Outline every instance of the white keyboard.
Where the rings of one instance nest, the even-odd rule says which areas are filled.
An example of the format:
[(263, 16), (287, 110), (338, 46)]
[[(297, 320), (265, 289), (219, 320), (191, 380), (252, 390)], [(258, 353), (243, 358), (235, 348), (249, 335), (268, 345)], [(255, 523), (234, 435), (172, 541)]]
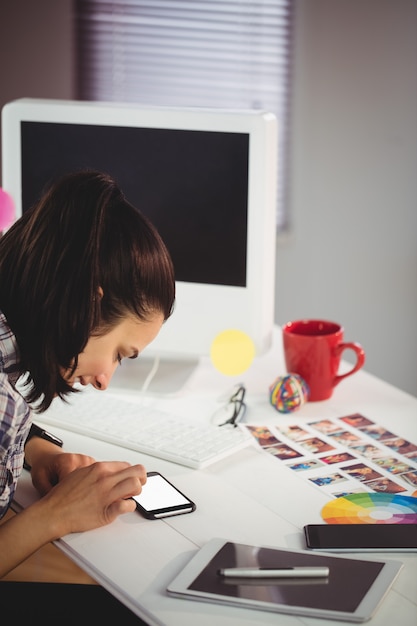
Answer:
[(39, 416), (39, 420), (50, 425), (88, 436), (196, 469), (202, 468), (230, 455), (248, 445), (252, 439), (248, 433), (238, 427), (194, 423), (188, 420), (157, 409), (136, 404), (118, 396), (109, 396), (104, 392), (92, 393), (86, 390), (71, 396), (68, 403), (56, 399), (48, 410)]

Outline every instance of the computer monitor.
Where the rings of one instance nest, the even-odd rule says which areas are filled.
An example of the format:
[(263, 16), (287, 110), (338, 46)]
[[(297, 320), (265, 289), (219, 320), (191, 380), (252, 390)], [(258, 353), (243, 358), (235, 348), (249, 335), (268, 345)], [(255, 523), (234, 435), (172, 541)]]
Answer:
[(274, 316), (277, 149), (277, 123), (273, 114), (261, 111), (144, 107), (125, 104), (54, 100), (22, 99), (6, 104), (2, 112), (2, 186), (14, 198), (17, 218), (35, 202), (47, 184), (64, 173), (87, 167), (107, 172), (116, 179), (129, 201), (150, 217), (165, 241), (174, 261), (177, 293), (174, 313), (144, 355), (176, 360), (196, 359), (209, 353), (212, 342), (220, 332), (231, 329), (243, 331), (252, 339), (258, 356), (271, 346)]

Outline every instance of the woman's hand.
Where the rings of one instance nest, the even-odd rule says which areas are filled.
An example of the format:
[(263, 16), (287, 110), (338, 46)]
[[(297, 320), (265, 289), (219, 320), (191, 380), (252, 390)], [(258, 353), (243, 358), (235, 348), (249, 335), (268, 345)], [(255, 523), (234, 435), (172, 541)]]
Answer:
[(109, 524), (120, 514), (134, 511), (136, 506), (132, 496), (137, 495), (142, 491), (142, 487), (146, 482), (146, 468), (142, 465), (131, 465), (125, 462), (97, 462), (85, 467), (78, 468), (66, 476), (42, 498), (41, 502), (49, 509), (49, 519), (53, 519), (56, 526), (55, 533), (57, 537), (73, 532), (80, 532)]
[(44, 439), (33, 437), (25, 446), (25, 454), (28, 462), (31, 466), (32, 483), (43, 497), (40, 502), (42, 511), (52, 507), (48, 514), (50, 523), (59, 525), (53, 532), (55, 538), (71, 532), (79, 532), (107, 524), (123, 513), (134, 511), (136, 506), (131, 496), (139, 494), (147, 479), (145, 466), (141, 465), (133, 466), (125, 462), (96, 462), (91, 456), (63, 452), (61, 448)]
[(108, 524), (121, 514), (134, 511), (136, 506), (132, 496), (140, 493), (146, 481), (146, 468), (141, 465), (130, 465), (124, 462), (97, 462), (78, 468), (63, 476), (77, 456), (63, 453), (58, 449), (56, 456), (67, 457), (71, 462), (67, 465), (56, 458), (52, 465), (56, 465), (61, 473), (58, 484), (48, 490), (46, 495), (0, 526), (0, 577), (7, 573), (44, 544), (70, 533), (85, 531)]
[(77, 468), (88, 466), (95, 462), (94, 458), (83, 454), (67, 453), (63, 452), (61, 448), (43, 439), (34, 436), (26, 445), (25, 450), (25, 456), (31, 467), (31, 475), (33, 484), (40, 494), (44, 495), (67, 475)]

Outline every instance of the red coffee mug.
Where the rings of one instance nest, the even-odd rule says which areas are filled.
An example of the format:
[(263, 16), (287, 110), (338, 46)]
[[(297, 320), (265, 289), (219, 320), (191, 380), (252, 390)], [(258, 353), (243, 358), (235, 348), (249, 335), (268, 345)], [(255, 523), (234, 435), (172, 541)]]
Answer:
[[(310, 388), (309, 401), (318, 401), (327, 399), (333, 394), (333, 389), (340, 381), (356, 372), (365, 364), (365, 352), (359, 343), (343, 342), (344, 330), (339, 324), (330, 321), (306, 319), (287, 323), (282, 327), (285, 363), (288, 373), (295, 373), (301, 376), (306, 382)], [(345, 373), (340, 375), (338, 373), (342, 352), (348, 349), (355, 351), (357, 359), (356, 363), (352, 369)]]

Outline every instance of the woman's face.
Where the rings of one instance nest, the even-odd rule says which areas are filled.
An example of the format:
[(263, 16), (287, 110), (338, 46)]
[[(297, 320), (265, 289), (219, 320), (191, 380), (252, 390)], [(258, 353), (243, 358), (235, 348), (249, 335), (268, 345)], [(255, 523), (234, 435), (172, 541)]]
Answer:
[(79, 354), (77, 367), (74, 373), (66, 379), (72, 385), (77, 382), (84, 386), (90, 384), (103, 391), (107, 388), (116, 368), (124, 358), (136, 358), (143, 350), (157, 335), (163, 323), (163, 313), (155, 313), (147, 322), (131, 317), (127, 317), (106, 334), (99, 336), (91, 336), (83, 352)]

